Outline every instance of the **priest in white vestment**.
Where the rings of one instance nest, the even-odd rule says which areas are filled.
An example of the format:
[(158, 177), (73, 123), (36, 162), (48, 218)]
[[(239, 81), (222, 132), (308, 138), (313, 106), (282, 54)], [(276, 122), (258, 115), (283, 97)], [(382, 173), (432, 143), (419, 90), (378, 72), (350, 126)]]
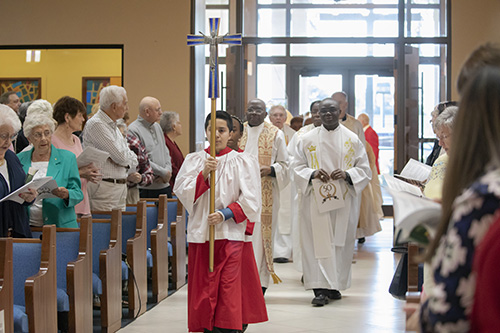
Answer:
[[(292, 187), (291, 182), (280, 191), (280, 197), (279, 210), (277, 220), (277, 226), (274, 231), (274, 248), (273, 255), (275, 263), (287, 263), (292, 256), (292, 249), (293, 245), (292, 236)], [(273, 105), (269, 112), (269, 119), (273, 125), (279, 128), (283, 132), (287, 147), (296, 131), (286, 124), (287, 114), (286, 109), (281, 105)]]
[[(333, 299), (341, 299), (340, 291), (350, 287), (351, 279), (351, 270), (357, 226), (359, 217), (361, 193), (371, 178), (371, 172), (364, 145), (354, 133), (339, 124), (339, 104), (329, 97), (320, 102), (320, 115), (323, 125), (312, 130), (298, 139), (292, 167), (294, 173), (294, 180), (302, 195), (300, 230), (302, 239), (302, 257), (305, 289), (314, 289), (315, 296), (311, 303), (317, 306), (323, 306)], [(336, 191), (318, 202), (319, 193), (313, 191), (313, 181), (322, 184), (332, 183)], [(343, 207), (321, 213), (318, 208), (329, 198), (343, 201)]]
[(264, 121), (267, 115), (265, 103), (259, 99), (253, 99), (248, 104), (246, 113), (247, 121), (244, 126), (244, 132), (240, 142), (240, 149), (258, 158), (260, 169), (262, 196), (261, 228), (256, 228), (252, 236), (255, 258), (259, 272), (263, 294), (268, 287), (271, 276), (276, 284), (280, 281), (274, 271), (273, 260), (273, 233), (275, 229), (279, 209), (280, 191), (289, 184), (288, 170), (289, 166), (287, 149), (284, 134), (278, 128)]

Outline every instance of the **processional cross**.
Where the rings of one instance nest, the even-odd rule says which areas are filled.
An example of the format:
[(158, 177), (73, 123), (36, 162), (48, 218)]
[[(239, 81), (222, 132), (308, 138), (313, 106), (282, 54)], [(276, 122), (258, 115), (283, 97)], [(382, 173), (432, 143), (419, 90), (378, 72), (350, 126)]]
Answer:
[[(210, 35), (207, 36), (200, 32), (201, 35), (188, 35), (187, 40), (187, 46), (210, 44), (210, 52), (209, 65), (210, 67), (208, 96), (211, 100), (211, 124), (210, 153), (212, 157), (216, 157), (215, 145), (216, 131), (216, 101), (219, 95), (218, 51), (218, 44), (241, 45), (241, 34), (226, 34), (219, 37), (220, 18), (209, 18), (210, 30)], [(209, 226), (209, 271), (213, 273), (214, 265), (214, 250), (215, 228), (214, 224)], [(209, 213), (215, 213), (215, 171), (211, 171), (210, 176), (210, 204)]]

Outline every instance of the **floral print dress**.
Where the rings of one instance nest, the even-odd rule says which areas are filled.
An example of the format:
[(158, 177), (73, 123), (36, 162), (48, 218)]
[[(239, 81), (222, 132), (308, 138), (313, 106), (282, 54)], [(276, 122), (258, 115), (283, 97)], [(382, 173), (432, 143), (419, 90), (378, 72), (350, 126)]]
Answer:
[(474, 298), (475, 284), (475, 276), (472, 271), (475, 250), (483, 238), (499, 211), (500, 199), (500, 170), (493, 170), (484, 175), (461, 194), (455, 201), (453, 205), (453, 212), (448, 230), (441, 240), (431, 264), (435, 283), (435, 287), (427, 292), (428, 298), (421, 308), (420, 320), (422, 332), (468, 332), (470, 328), (469, 316), (471, 312)]

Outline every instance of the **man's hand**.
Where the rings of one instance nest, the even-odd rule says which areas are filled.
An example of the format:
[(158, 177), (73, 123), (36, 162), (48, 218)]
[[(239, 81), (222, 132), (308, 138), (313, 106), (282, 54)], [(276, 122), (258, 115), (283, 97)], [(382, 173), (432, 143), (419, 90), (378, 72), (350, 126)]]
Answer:
[(205, 165), (203, 171), (202, 170), (202, 175), (205, 180), (207, 179), (211, 171), (216, 171), (218, 162), (214, 157), (210, 156), (205, 160)]
[(52, 194), (53, 194), (58, 197), (62, 199), (66, 199), (69, 198), (69, 193), (67, 189), (63, 187), (59, 187), (53, 190), (52, 189)]
[(208, 216), (208, 224), (211, 225), (216, 225), (222, 223), (224, 220), (222, 214), (218, 213), (219, 212), (214, 212)]
[(325, 183), (329, 182), (330, 176), (324, 169), (318, 169), (313, 172), (313, 179), (318, 179)]
[(133, 172), (135, 173), (131, 173), (127, 178), (127, 181), (132, 183), (137, 184), (141, 182), (142, 178), (142, 176), (137, 172)]
[(344, 171), (340, 169), (337, 169), (332, 172), (330, 177), (334, 180), (336, 180), (341, 179), (346, 180), (346, 176), (347, 178), (345, 171)]
[(260, 171), (261, 177), (269, 176), (271, 173), (271, 167), (269, 166), (260, 166)]
[(38, 193), (35, 189), (28, 189), (28, 192), (24, 192), (19, 194), (19, 197), (25, 201), (27, 202), (31, 202), (37, 197)]

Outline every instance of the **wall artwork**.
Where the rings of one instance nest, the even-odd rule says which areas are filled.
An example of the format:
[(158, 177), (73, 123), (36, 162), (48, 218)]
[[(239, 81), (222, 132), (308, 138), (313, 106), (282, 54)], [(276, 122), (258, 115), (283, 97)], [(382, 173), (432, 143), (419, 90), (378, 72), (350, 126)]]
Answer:
[(41, 78), (0, 78), (0, 95), (8, 91), (15, 91), (19, 97), (22, 103), (27, 102), (41, 98)]
[(82, 100), (86, 107), (87, 115), (93, 113), (93, 108), (98, 106), (99, 101), (99, 95), (101, 90), (106, 86), (110, 85), (110, 77), (82, 77)]

